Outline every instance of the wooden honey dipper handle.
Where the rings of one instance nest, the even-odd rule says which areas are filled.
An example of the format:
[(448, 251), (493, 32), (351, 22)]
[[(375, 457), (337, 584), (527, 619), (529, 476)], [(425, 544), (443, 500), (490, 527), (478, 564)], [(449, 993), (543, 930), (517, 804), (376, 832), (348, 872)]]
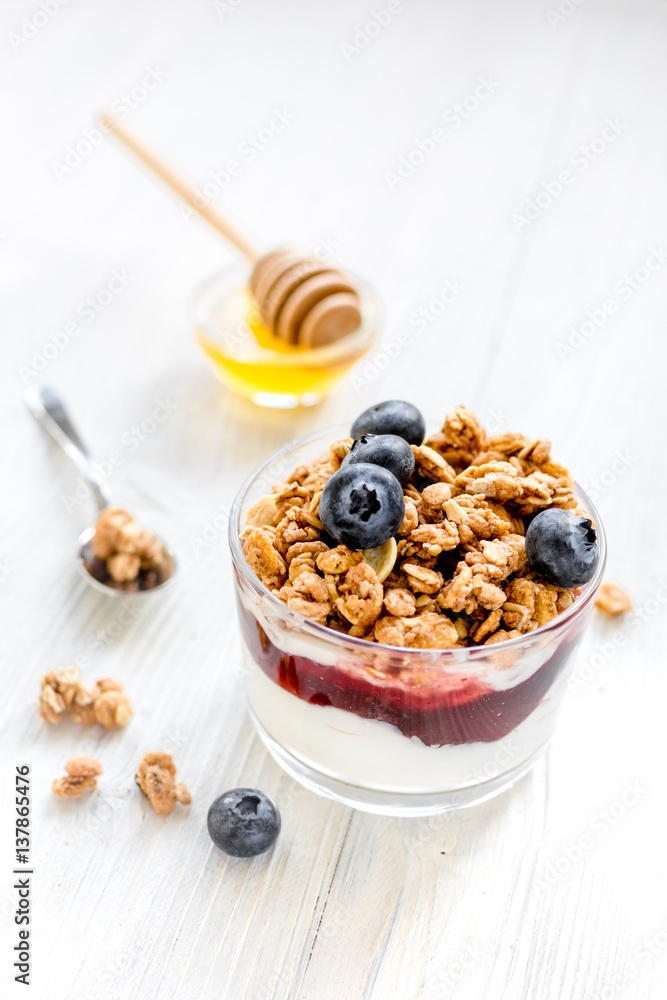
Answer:
[(263, 320), (272, 333), (293, 345), (311, 348), (329, 344), (355, 331), (361, 324), (359, 297), (353, 285), (341, 272), (292, 250), (277, 250), (261, 256), (230, 222), (199, 195), (194, 186), (122, 123), (108, 113), (100, 118), (104, 130), (112, 133), (173, 191), (253, 264), (250, 287), (258, 303)]
[(145, 145), (133, 132), (111, 115), (106, 114), (101, 117), (102, 125), (115, 136), (129, 149), (157, 176), (220, 234), (240, 251), (246, 257), (254, 263), (259, 257), (258, 252), (230, 222), (199, 195), (194, 186), (152, 149)]

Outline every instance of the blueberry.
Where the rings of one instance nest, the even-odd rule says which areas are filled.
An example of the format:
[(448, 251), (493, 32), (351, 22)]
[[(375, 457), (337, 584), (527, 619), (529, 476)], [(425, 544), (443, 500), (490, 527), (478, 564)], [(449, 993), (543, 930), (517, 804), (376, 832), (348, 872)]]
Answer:
[(250, 857), (263, 853), (273, 846), (280, 831), (281, 823), (279, 811), (270, 798), (259, 790), (247, 788), (237, 788), (223, 794), (214, 801), (210, 807), (207, 820), (209, 834), (216, 846), (228, 854), (238, 857)]
[(388, 400), (380, 403), (364, 411), (354, 422), (351, 429), (351, 434), (356, 440), (367, 434), (374, 434), (378, 435), (391, 434), (400, 436), (410, 444), (421, 445), (425, 435), (425, 421), (420, 411), (413, 404), (398, 400)]
[(336, 541), (354, 549), (372, 548), (382, 544), (395, 534), (405, 515), (405, 505), (402, 487), (393, 473), (377, 465), (360, 462), (340, 469), (326, 483), (320, 499), (319, 516), (326, 530)]
[(526, 532), (525, 546), (529, 564), (534, 571), (548, 582), (563, 588), (573, 588), (588, 582), (594, 574), (599, 560), (599, 550), (596, 532), (590, 519), (576, 515), (570, 511), (554, 508), (541, 511), (533, 518)]
[(352, 464), (368, 463), (382, 467), (394, 474), (401, 484), (405, 485), (414, 471), (415, 463), (415, 458), (410, 446), (405, 439), (393, 434), (383, 434), (379, 435), (367, 434), (354, 441), (350, 451), (342, 462), (341, 467), (346, 467)]

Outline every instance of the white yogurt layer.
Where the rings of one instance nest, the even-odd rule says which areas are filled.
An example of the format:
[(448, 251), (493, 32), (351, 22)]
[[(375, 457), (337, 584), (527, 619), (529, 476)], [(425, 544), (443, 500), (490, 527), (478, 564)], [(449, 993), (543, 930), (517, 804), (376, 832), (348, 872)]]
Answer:
[(407, 738), (390, 723), (363, 718), (339, 708), (311, 704), (286, 691), (264, 674), (246, 649), (247, 695), (250, 707), (263, 727), (278, 745), (311, 768), (350, 784), (393, 792), (414, 793), (433, 793), (459, 789), (492, 779), (514, 769), (533, 755), (550, 738), (560, 700), (561, 679), (552, 687), (548, 696), (529, 717), (504, 738), (493, 742), (477, 742), (433, 748), (425, 746), (417, 737)]

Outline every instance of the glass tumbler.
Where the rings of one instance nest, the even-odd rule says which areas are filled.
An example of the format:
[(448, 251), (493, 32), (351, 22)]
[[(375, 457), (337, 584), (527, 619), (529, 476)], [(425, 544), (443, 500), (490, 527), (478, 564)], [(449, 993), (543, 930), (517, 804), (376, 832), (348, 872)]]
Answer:
[(291, 444), (272, 456), (249, 477), (236, 498), (228, 524), (244, 659), (243, 672), (250, 715), (263, 742), (285, 770), (307, 788), (362, 810), (388, 815), (430, 815), (479, 802), (502, 791), (524, 774), (543, 752), (551, 736), (566, 687), (567, 676), (588, 621), (605, 566), (605, 536), (592, 502), (577, 488), (578, 501), (596, 523), (601, 553), (596, 572), (570, 607), (550, 623), (524, 635), (495, 645), (443, 650), (393, 647), (348, 636), (307, 620), (267, 591), (245, 560), (240, 539), (247, 509), (297, 466), (325, 455), (331, 441), (348, 433), (347, 426), (317, 433)]

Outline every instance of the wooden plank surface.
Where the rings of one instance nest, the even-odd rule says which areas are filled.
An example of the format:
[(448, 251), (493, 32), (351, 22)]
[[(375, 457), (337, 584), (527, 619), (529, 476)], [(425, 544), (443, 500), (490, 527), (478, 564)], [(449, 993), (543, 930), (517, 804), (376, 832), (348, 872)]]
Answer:
[[(12, 980), (13, 912), (11, 822), (13, 768), (26, 761), (33, 767), (34, 956), (32, 997), (54, 1000), (213, 998), (260, 1000), (564, 1000), (659, 1000), (665, 996), (667, 939), (664, 762), (665, 543), (662, 516), (667, 216), (664, 188), (667, 13), (662, 2), (402, 0), (383, 29), (352, 53), (378, 5), (260, 0), (67, 4), (43, 21), (37, 4), (17, 0), (3, 8), (4, 153), (0, 216), (3, 297), (1, 571), (3, 697), (0, 702), (2, 788), (1, 996), (23, 996)], [(555, 452), (594, 493), (610, 537), (609, 575), (632, 592), (637, 610), (622, 622), (593, 621), (549, 756), (502, 798), (447, 817), (413, 820), (371, 817), (318, 798), (286, 777), (263, 750), (246, 717), (224, 524), (236, 489), (254, 466), (292, 437), (351, 417), (373, 401), (398, 396), (418, 400), (432, 420), (465, 401), (491, 426), (551, 436)], [(361, 368), (313, 411), (268, 412), (233, 398), (213, 379), (193, 339), (188, 304), (194, 286), (233, 258), (230, 251), (185, 214), (105, 137), (67, 170), (60, 166), (104, 108), (133, 101), (128, 120), (204, 183), (235, 157), (242, 167), (216, 199), (261, 243), (326, 241), (342, 261), (377, 285), (387, 310), (382, 339)], [(91, 504), (74, 496), (77, 475), (31, 420), (20, 398), (25, 385), (44, 380), (59, 388), (96, 455), (112, 464), (112, 492), (169, 538), (182, 562), (178, 586), (153, 601), (110, 603), (80, 581), (71, 562), (76, 537), (92, 518)], [(77, 660), (87, 680), (112, 675), (125, 682), (136, 712), (126, 731), (99, 735), (66, 723), (48, 730), (35, 711), (39, 677), (48, 669)], [(204, 818), (214, 796), (240, 783), (264, 788), (281, 806), (284, 828), (272, 854), (247, 863), (221, 856), (209, 841)], [(148, 812), (132, 781), (140, 755), (158, 746), (173, 754), (194, 804), (164, 820)], [(73, 754), (94, 753), (104, 764), (104, 782), (88, 802), (53, 800), (50, 782)], [(446, 140), (404, 181), (391, 180), (401, 159), (445, 121)], [(289, 122), (250, 160), (242, 145), (269, 123), (277, 108)], [(488, 93), (464, 119), (455, 110), (482, 81)], [(391, 341), (408, 328), (413, 342), (387, 365)], [(444, 310), (431, 308), (448, 281), (461, 291)], [(118, 271), (123, 286), (107, 305), (99, 295)], [(522, 221), (527, 202), (543, 192), (536, 218)], [(420, 332), (410, 317), (422, 307), (430, 319)], [(164, 419), (143, 431), (155, 408)]]

